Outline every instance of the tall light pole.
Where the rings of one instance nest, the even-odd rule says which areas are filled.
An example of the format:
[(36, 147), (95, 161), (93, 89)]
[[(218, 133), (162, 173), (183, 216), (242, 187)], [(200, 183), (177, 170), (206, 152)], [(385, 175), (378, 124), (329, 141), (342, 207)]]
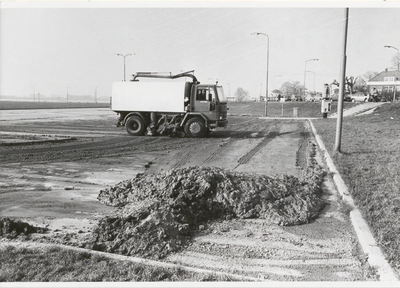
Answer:
[(66, 98), (67, 96), (67, 104), (69, 101), (69, 89), (68, 91), (69, 87), (66, 87), (67, 93)]
[(124, 55), (116, 53), (118, 54), (115, 55), (120, 56), (122, 56), (124, 60), (124, 81), (123, 79), (124, 83), (126, 80), (126, 76), (125, 78), (126, 72), (126, 64), (125, 59), (126, 57), (132, 55), (136, 55), (133, 53)]
[(340, 72), (340, 77), (339, 81), (340, 85), (339, 88), (339, 92), (337, 112), (338, 113), (337, 120), (335, 143), (334, 152), (341, 152), (341, 143), (342, 131), (343, 109), (343, 105), (345, 90), (345, 84), (346, 64), (347, 56), (346, 54), (347, 42), (348, 22), (349, 8), (345, 8), (345, 18), (343, 36), (343, 50), (341, 59)]
[(268, 84), (269, 62), (269, 37), (267, 34), (259, 32), (253, 32), (255, 33), (251, 33), (251, 35), (262, 35), (266, 36), (268, 41), (267, 42), (267, 55), (266, 72), (266, 91), (265, 108), (265, 117), (267, 116), (268, 98)]
[(33, 97), (35, 103), (35, 90), (34, 86), (31, 86), (33, 90)]
[(313, 85), (314, 84), (313, 92), (315, 92), (315, 72), (313, 71), (306, 71), (306, 73), (313, 73), (314, 77)]
[[(400, 67), (400, 56), (399, 58), (400, 54), (399, 49), (397, 49), (397, 48), (393, 46), (386, 45), (383, 47), (388, 48), (392, 48), (396, 50), (397, 50), (397, 60), (396, 58), (397, 66), (397, 71), (399, 71)], [(394, 84), (394, 88), (393, 103), (395, 102), (396, 88), (396, 78), (395, 76)]]
[(97, 88), (98, 86), (95, 87), (94, 96), (94, 103), (97, 103)]
[(306, 86), (305, 87), (306, 83), (305, 85), (306, 81), (306, 73), (307, 69), (306, 66), (307, 68), (307, 63), (310, 61), (317, 61), (320, 59), (310, 59), (305, 61), (304, 77), (304, 95), (303, 95), (305, 99), (306, 94), (305, 96)]
[[(399, 53), (399, 49), (397, 49), (397, 48), (393, 46), (386, 45), (383, 47), (388, 48), (392, 48), (396, 50), (397, 50), (397, 55), (399, 56), (400, 52)], [(399, 62), (400, 58), (399, 60), (400, 57), (398, 57), (397, 58), (397, 71), (399, 71), (400, 67), (400, 60)]]

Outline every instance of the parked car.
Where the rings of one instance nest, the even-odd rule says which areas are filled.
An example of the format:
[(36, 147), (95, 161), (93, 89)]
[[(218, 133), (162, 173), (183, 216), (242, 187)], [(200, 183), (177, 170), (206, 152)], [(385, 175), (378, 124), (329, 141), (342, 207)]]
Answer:
[(366, 102), (370, 101), (370, 95), (366, 93), (362, 92), (356, 92), (356, 93), (349, 95), (351, 99), (351, 102)]
[(344, 99), (343, 100), (348, 102), (352, 102), (352, 99), (350, 95), (349, 94), (345, 94), (344, 97)]

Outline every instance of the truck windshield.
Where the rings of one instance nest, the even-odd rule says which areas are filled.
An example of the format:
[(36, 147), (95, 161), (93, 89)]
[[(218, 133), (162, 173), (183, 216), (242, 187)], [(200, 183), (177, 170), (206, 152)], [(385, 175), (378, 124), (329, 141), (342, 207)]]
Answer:
[(223, 88), (220, 86), (215, 87), (217, 88), (217, 92), (218, 96), (220, 102), (225, 102), (227, 101), (224, 94)]

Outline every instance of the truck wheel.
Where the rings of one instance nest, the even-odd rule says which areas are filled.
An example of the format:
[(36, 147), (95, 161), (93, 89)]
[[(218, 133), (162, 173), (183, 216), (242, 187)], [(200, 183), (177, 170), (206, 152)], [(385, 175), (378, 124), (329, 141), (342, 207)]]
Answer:
[(132, 116), (130, 117), (129, 117), (125, 124), (126, 129), (129, 135), (136, 136), (142, 136), (145, 130), (145, 125), (142, 119), (138, 116)]
[(196, 117), (188, 120), (184, 127), (184, 131), (185, 133), (188, 137), (197, 138), (203, 137), (206, 133), (206, 128), (203, 121), (200, 119)]

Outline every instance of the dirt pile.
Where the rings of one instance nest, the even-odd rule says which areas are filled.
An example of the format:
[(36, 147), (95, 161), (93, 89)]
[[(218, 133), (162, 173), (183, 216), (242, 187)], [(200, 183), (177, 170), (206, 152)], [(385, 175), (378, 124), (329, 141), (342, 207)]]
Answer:
[(176, 251), (187, 244), (193, 234), (198, 230), (199, 226), (211, 220), (239, 218), (261, 218), (270, 223), (281, 225), (295, 225), (305, 223), (316, 217), (325, 204), (319, 197), (323, 172), (313, 161), (312, 148), (307, 160), (308, 165), (304, 170), (304, 175), (301, 180), (293, 176), (283, 175), (270, 176), (242, 173), (214, 167), (191, 167), (171, 170), (167, 172), (158, 174), (138, 174), (132, 179), (121, 182), (100, 192), (98, 198), (103, 204), (120, 207), (118, 215), (105, 217), (98, 224), (93, 233), (94, 238), (91, 248), (99, 250), (127, 255), (137, 255), (155, 258), (161, 258), (171, 252)]
[(0, 221), (0, 235), (1, 237), (5, 237), (9, 239), (13, 239), (18, 237), (19, 236), (27, 236), (33, 233), (44, 233), (48, 230), (46, 228), (36, 227), (29, 224), (25, 222), (20, 221), (16, 221), (9, 218), (1, 218)]

